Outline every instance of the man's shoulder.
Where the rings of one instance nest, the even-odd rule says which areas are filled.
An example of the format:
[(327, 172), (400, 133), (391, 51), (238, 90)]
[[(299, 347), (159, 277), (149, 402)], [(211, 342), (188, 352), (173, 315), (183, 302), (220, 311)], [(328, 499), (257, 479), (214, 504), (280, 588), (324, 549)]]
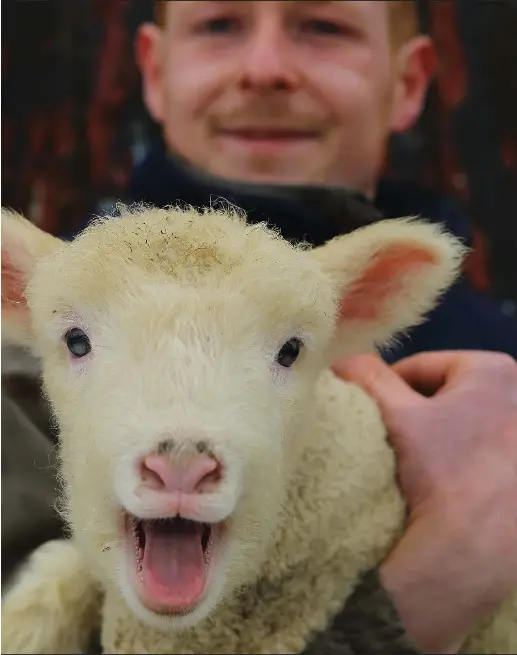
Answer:
[[(415, 353), (430, 350), (475, 349), (502, 351), (517, 357), (517, 323), (515, 317), (504, 313), (503, 303), (475, 289), (466, 277), (462, 276), (443, 296), (439, 304), (428, 316), (427, 321), (411, 330), (399, 340), (398, 346), (385, 353), (387, 360), (391, 362)], [(464, 241), (467, 246), (472, 247), (471, 231), (468, 219), (458, 202), (435, 191), (410, 184), (388, 181), (383, 181), (379, 188), (376, 203), (378, 209), (387, 218), (415, 215), (444, 225), (447, 230)]]
[(464, 240), (468, 246), (471, 242), (471, 232), (468, 219), (459, 202), (454, 199), (432, 189), (412, 183), (388, 180), (384, 179), (379, 184), (376, 199), (376, 207), (388, 218), (395, 218), (405, 216), (420, 216), (430, 221), (443, 223), (450, 232)]

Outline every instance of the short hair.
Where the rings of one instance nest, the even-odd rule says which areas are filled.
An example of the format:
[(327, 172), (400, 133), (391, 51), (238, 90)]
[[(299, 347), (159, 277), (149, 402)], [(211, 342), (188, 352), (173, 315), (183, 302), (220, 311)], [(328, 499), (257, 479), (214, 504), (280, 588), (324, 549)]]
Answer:
[[(419, 33), (419, 23), (418, 12), (416, 6), (416, 0), (385, 0), (388, 8), (390, 31), (392, 42), (395, 48), (398, 48), (411, 38)], [(163, 27), (165, 23), (166, 0), (154, 0), (154, 20), (158, 26)]]
[(158, 26), (163, 27), (165, 23), (165, 4), (164, 0), (154, 0), (154, 6), (153, 17), (154, 21)]
[(398, 48), (420, 32), (420, 24), (418, 12), (416, 4), (416, 0), (387, 0), (390, 31), (393, 47)]

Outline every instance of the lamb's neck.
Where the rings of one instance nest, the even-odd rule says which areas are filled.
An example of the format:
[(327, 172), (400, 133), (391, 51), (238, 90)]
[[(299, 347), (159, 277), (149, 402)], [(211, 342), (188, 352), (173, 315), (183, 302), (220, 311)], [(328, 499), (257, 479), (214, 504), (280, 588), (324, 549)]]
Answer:
[[(315, 543), (332, 537), (331, 533), (322, 531), (322, 523), (327, 515), (334, 514), (339, 508), (339, 497), (320, 502), (320, 484), (314, 485), (307, 475), (305, 464), (292, 471), (283, 506), (280, 513), (276, 530), (270, 544), (264, 564), (261, 568), (261, 577), (278, 580), (286, 575), (290, 577), (292, 570), (309, 565), (315, 566), (317, 558), (323, 561), (327, 558), (326, 549), (314, 547)], [(309, 443), (311, 430), (317, 421), (311, 416), (312, 420), (306, 422), (300, 436), (300, 442)], [(299, 462), (304, 463), (311, 459), (311, 448), (302, 447)], [(316, 503), (318, 507), (317, 513), (312, 510)]]

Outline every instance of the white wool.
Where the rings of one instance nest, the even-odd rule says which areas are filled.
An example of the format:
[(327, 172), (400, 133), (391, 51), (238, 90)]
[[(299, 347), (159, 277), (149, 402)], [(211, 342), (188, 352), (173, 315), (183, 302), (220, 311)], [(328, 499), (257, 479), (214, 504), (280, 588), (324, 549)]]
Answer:
[[(81, 652), (87, 632), (99, 622), (106, 653), (301, 652), (315, 631), (326, 629), (365, 571), (380, 564), (403, 529), (404, 505), (395, 480), (395, 462), (378, 409), (359, 388), (336, 379), (326, 367), (339, 355), (372, 350), (423, 319), (457, 274), (464, 248), (437, 227), (412, 219), (382, 222), (312, 250), (291, 246), (264, 225), (249, 226), (237, 212), (141, 208), (121, 210), (120, 218), (96, 221), (71, 244), (63, 244), (9, 211), (2, 214), (2, 252), (7, 256), (5, 292), (2, 299), (3, 339), (29, 348), (42, 360), (44, 385), (60, 424), (63, 510), (74, 535), (70, 543), (52, 542), (37, 550), (2, 603), (2, 645), (5, 652)], [(140, 604), (129, 580), (118, 524), (121, 510), (143, 507), (135, 494), (134, 462), (154, 450), (165, 434), (176, 440), (178, 457), (187, 457), (195, 439), (205, 440), (228, 472), (220, 489), (203, 499), (206, 516), (231, 516), (231, 527), (204, 601), (187, 619), (154, 615)], [(515, 595), (466, 644), (471, 653), (515, 652), (517, 603)], [(93, 353), (72, 363), (62, 337), (73, 326), (83, 329), (90, 337)], [(287, 370), (274, 363), (279, 347), (294, 335), (305, 343), (298, 360)], [(102, 596), (102, 619), (96, 612)]]

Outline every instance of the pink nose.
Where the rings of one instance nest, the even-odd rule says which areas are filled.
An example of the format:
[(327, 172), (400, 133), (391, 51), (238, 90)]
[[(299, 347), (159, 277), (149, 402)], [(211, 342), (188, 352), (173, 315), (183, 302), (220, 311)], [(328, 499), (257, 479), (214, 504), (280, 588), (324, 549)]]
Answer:
[(219, 465), (215, 459), (206, 455), (198, 455), (187, 464), (178, 464), (169, 457), (158, 454), (153, 454), (146, 457), (142, 464), (142, 479), (145, 485), (155, 490), (173, 493), (180, 492), (190, 494), (203, 492), (209, 484), (218, 481)]

